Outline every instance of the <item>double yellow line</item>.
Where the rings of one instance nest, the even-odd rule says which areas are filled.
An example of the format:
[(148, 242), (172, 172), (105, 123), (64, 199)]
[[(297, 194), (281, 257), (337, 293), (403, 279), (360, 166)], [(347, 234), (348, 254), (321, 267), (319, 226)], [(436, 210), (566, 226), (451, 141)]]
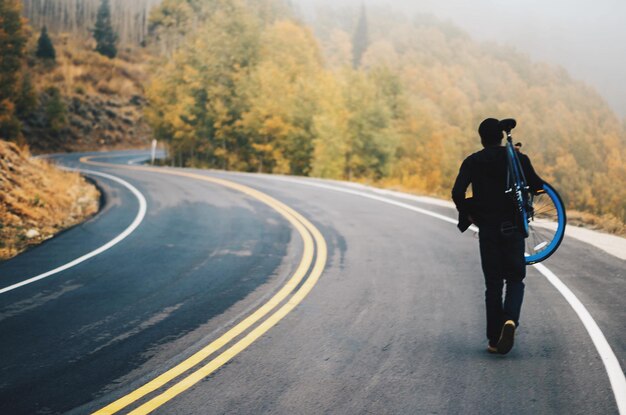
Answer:
[[(282, 215), (299, 233), (303, 241), (303, 255), (298, 267), (292, 276), (286, 283), (273, 297), (254, 312), (214, 341), (179, 364), (135, 390), (92, 414), (97, 415), (114, 414), (152, 393), (159, 390), (153, 397), (128, 413), (133, 415), (148, 414), (188, 389), (214, 372), (246, 348), (275, 325), (298, 305), (308, 294), (320, 278), (327, 260), (327, 245), (320, 231), (303, 216), (286, 205), (264, 193), (243, 185), (225, 180), (184, 171), (103, 163), (91, 160), (92, 157), (84, 157), (79, 160), (86, 164), (160, 173), (190, 178), (217, 184), (241, 192), (266, 204)], [(260, 321), (263, 321), (229, 346), (228, 345)], [(215, 357), (210, 358), (223, 347), (228, 347)]]

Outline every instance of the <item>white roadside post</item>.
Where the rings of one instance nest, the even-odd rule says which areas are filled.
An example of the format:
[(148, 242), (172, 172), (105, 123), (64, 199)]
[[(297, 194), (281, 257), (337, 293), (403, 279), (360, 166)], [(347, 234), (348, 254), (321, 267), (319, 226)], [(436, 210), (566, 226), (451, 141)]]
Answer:
[(152, 140), (151, 151), (151, 165), (154, 165), (155, 158), (156, 156), (157, 140), (155, 139)]

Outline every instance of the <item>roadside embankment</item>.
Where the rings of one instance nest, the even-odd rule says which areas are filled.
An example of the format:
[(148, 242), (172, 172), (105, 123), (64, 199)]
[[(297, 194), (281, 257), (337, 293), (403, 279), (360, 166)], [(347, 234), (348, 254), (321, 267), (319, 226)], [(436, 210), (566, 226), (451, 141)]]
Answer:
[(80, 223), (98, 211), (100, 194), (96, 187), (87, 181), (77, 173), (60, 170), (45, 160), (31, 158), (29, 153), (12, 143), (0, 140), (0, 260), (5, 260), (14, 256), (31, 246), (36, 245), (65, 229)]

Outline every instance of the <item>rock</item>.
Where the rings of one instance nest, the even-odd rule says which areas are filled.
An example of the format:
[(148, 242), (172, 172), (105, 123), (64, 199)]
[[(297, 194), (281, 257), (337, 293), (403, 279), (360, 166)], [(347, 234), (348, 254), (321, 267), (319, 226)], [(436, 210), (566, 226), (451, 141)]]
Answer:
[(31, 229), (27, 231), (25, 236), (26, 236), (27, 239), (32, 239), (37, 237), (41, 234), (35, 229)]

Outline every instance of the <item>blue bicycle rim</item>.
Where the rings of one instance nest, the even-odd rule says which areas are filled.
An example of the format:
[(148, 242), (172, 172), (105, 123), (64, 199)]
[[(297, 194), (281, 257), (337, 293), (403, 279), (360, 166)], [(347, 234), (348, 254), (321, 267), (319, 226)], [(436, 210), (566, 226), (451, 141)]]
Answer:
[(566, 224), (566, 216), (563, 204), (557, 192), (548, 184), (544, 184), (543, 189), (551, 199), (557, 211), (558, 222), (556, 231), (553, 238), (545, 249), (538, 253), (524, 257), (527, 265), (538, 263), (546, 259), (556, 251), (560, 244), (563, 238)]

